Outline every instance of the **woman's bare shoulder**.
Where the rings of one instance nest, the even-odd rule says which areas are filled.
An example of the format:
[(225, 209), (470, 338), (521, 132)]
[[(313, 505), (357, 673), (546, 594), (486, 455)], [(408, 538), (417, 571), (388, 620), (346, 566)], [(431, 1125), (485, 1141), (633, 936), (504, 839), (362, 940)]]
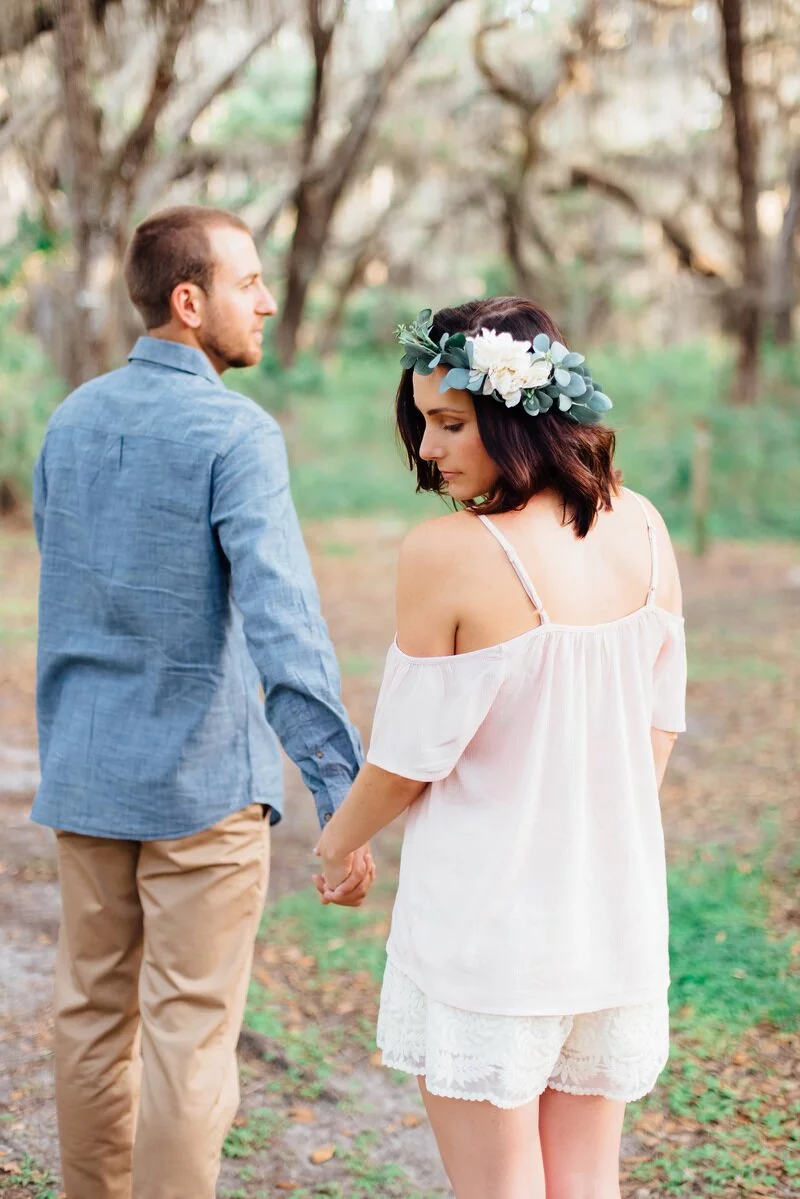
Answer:
[(475, 516), (465, 511), (459, 511), (426, 520), (413, 528), (405, 535), (400, 551), (401, 563), (414, 566), (425, 565), (435, 566), (438, 562), (447, 563), (473, 541), (478, 523)]

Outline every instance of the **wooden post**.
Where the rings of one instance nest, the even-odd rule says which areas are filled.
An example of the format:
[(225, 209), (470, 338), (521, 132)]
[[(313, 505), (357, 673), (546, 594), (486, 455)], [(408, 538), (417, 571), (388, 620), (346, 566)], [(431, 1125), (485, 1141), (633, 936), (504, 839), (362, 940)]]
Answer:
[(708, 523), (710, 492), (710, 458), (711, 434), (707, 419), (699, 418), (694, 423), (693, 445), (691, 471), (692, 543), (694, 553), (698, 556), (704, 556), (708, 548)]

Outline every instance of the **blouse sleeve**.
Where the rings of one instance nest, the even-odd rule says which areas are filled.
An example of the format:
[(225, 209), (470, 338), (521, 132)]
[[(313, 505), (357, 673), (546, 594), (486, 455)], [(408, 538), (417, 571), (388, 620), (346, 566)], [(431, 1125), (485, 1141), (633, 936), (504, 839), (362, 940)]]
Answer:
[(477, 653), (433, 658), (409, 658), (394, 643), (389, 652), (376, 709), (367, 761), (385, 770), (410, 779), (429, 782), (445, 778), (452, 770), (484, 720), (499, 689), (503, 676), (502, 652), (481, 651)]
[(665, 639), (660, 649), (654, 668), (654, 695), (652, 727), (671, 732), (684, 732), (686, 727), (685, 708), (687, 677), (687, 659), (683, 619), (670, 620)]

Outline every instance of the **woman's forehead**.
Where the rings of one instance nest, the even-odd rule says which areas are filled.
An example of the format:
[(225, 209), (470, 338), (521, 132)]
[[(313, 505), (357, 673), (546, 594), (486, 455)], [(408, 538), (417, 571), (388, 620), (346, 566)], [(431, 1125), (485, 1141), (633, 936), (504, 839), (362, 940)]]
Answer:
[(444, 414), (463, 415), (468, 414), (473, 408), (472, 399), (468, 393), (461, 390), (449, 389), (444, 392), (439, 391), (440, 384), (446, 373), (445, 369), (437, 368), (430, 376), (424, 376), (414, 373), (413, 380), (414, 401), (416, 407), (426, 415), (440, 415)]

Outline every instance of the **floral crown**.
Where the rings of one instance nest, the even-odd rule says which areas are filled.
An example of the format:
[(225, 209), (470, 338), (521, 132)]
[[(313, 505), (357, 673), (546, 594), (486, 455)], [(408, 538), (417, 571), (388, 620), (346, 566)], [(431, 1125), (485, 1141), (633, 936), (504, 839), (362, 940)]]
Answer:
[(398, 326), (397, 337), (404, 350), (402, 366), (421, 375), (430, 375), (438, 365), (450, 366), (438, 390), (459, 389), (490, 396), (510, 408), (521, 403), (527, 414), (533, 416), (549, 411), (554, 405), (570, 419), (583, 425), (596, 425), (613, 403), (596, 385), (581, 354), (569, 351), (560, 341), (551, 341), (546, 333), (538, 333), (531, 342), (514, 340), (510, 333), (484, 328), (475, 338), (464, 333), (443, 334), (438, 345), (431, 339), (432, 311), (425, 308), (412, 324)]

